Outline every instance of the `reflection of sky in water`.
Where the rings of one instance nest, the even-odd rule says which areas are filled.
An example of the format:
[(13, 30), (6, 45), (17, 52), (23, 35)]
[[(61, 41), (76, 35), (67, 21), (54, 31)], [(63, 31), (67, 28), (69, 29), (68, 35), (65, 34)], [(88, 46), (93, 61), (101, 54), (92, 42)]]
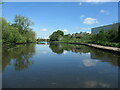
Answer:
[(64, 50), (63, 54), (67, 54), (69, 52), (65, 50)]
[(81, 56), (90, 56), (92, 54), (90, 53), (81, 53)]
[(100, 82), (94, 81), (90, 80), (92, 81), (88, 81), (84, 82), (85, 89), (86, 88), (94, 88), (98, 87), (105, 88), (109, 88), (110, 86), (110, 84), (104, 82)]
[(91, 59), (86, 59), (82, 60), (84, 66), (88, 67), (93, 66), (97, 65), (96, 64), (96, 61), (95, 61)]
[(50, 45), (36, 45), (36, 53), (39, 54), (45, 54), (49, 53), (48, 46)]
[(40, 51), (40, 53), (45, 54), (47, 54), (47, 51), (43, 50), (45, 51)]

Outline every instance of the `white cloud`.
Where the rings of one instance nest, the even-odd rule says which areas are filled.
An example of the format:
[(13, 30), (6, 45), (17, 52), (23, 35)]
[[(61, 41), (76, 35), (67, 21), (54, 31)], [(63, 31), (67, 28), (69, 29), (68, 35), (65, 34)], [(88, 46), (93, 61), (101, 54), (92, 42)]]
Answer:
[(87, 31), (87, 33), (91, 34), (91, 31)]
[(90, 81), (85, 81), (84, 84), (85, 87), (88, 88), (96, 88), (98, 86), (102, 88), (110, 88), (111, 84), (98, 81), (88, 80)]
[(82, 3), (82, 2), (80, 2), (79, 4), (81, 7)]
[(92, 28), (80, 28), (80, 30), (90, 30)]
[(81, 15), (80, 17), (81, 19), (85, 17), (85, 15)]
[(103, 13), (108, 15), (110, 13), (108, 11), (104, 10), (100, 10), (100, 13)]
[(106, 2), (119, 2), (119, 0), (81, 0), (81, 2), (86, 2), (94, 5), (98, 5)]
[(49, 37), (44, 37), (44, 39), (49, 39)]
[(70, 32), (66, 29), (63, 29), (65, 30), (61, 30), (64, 32)]
[[(53, 0), (49, 0), (49, 2), (118, 2), (120, 0), (55, 0), (57, 1)], [(3, 0), (3, 2), (48, 2), (48, 0)]]
[(103, 10), (100, 10), (100, 13), (105, 13), (107, 11)]
[(88, 2), (118, 2), (120, 0), (83, 0), (81, 1)]
[(49, 30), (45, 28), (40, 30), (43, 31), (44, 31), (44, 32)]
[(97, 19), (93, 18), (85, 18), (83, 22), (85, 24), (98, 24), (99, 22)]
[(49, 39), (49, 36), (46, 37), (44, 36), (40, 37), (37, 38), (41, 39)]

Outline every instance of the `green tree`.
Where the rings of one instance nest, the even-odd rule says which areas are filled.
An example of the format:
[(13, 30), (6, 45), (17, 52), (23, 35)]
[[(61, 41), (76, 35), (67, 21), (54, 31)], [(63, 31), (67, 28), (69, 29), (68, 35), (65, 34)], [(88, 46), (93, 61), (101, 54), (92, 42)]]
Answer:
[(4, 18), (0, 18), (0, 25), (1, 27), (0, 28), (2, 28), (2, 41), (4, 42), (8, 40), (10, 31), (9, 30), (10, 27), (6, 20)]
[(51, 42), (52, 41), (57, 41), (62, 40), (64, 35), (63, 31), (58, 30), (58, 31), (53, 32), (52, 35), (49, 36)]
[(0, 18), (0, 28), (2, 28), (2, 42), (5, 43), (22, 43), (35, 42), (36, 41), (35, 37), (36, 39), (35, 35), (35, 31), (34, 33), (31, 28), (29, 26), (31, 25), (31, 21), (27, 18), (23, 16), (19, 15), (16, 15), (15, 20), (14, 18), (15, 22), (16, 23), (12, 24), (7, 22), (4, 18)]
[(108, 33), (104, 32), (104, 29), (101, 29), (99, 33), (95, 35), (94, 34), (94, 39), (97, 41), (107, 41)]
[(64, 35), (64, 32), (60, 30), (58, 30), (57, 33), (58, 34), (62, 36)]
[(15, 24), (14, 22), (13, 26), (17, 27), (20, 31), (23, 30), (22, 32), (25, 31), (29, 31), (30, 30), (30, 26), (34, 24), (33, 23), (28, 17), (25, 17), (20, 15), (16, 15), (14, 20)]
[(109, 30), (108, 33), (108, 38), (107, 36), (108, 41), (116, 42), (117, 41), (118, 33), (117, 35), (118, 31), (113, 29), (114, 30)]

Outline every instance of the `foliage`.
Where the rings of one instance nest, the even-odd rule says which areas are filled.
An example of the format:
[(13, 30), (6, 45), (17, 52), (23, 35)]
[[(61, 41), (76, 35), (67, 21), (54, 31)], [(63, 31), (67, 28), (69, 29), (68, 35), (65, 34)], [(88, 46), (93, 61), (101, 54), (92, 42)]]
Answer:
[(103, 28), (99, 33), (94, 35), (93, 39), (96, 41), (103, 41), (112, 42), (116, 42), (116, 39), (118, 35), (117, 36), (118, 31), (116, 30), (109, 30), (108, 32), (104, 32)]
[(104, 29), (100, 29), (102, 30), (97, 34), (91, 34), (83, 32), (78, 33), (68, 34), (64, 35), (63, 33), (63, 36), (60, 36), (61, 39), (57, 39), (59, 38), (59, 33), (58, 35), (55, 31), (50, 37), (51, 42), (52, 41), (56, 41), (59, 42), (57, 41), (62, 42), (71, 42), (76, 43), (74, 42), (83, 43), (92, 43), (102, 45), (116, 47), (120, 47), (120, 40), (119, 36), (120, 38), (119, 32), (120, 34), (120, 29), (119, 31), (115, 30), (112, 30), (114, 29), (107, 31), (109, 32), (105, 32)]
[(17, 15), (14, 20), (15, 20), (15, 23), (11, 24), (7, 22), (4, 18), (0, 18), (1, 25), (2, 31), (2, 42), (5, 43), (24, 43), (35, 42), (35, 31), (34, 33), (30, 27), (29, 27), (31, 24), (30, 20), (28, 20), (30, 19), (20, 15)]
[(54, 32), (53, 33), (53, 34), (49, 36), (51, 42), (52, 41), (58, 41), (62, 40), (64, 35), (63, 31), (59, 30)]
[(120, 44), (119, 43), (107, 42), (101, 41), (97, 41), (92, 43), (95, 44), (106, 46), (116, 47), (120, 47)]
[(20, 15), (16, 15), (14, 21), (15, 23), (12, 25), (14, 26), (23, 32), (25, 31), (29, 31), (31, 29), (28, 27), (34, 23), (27, 17), (22, 16)]

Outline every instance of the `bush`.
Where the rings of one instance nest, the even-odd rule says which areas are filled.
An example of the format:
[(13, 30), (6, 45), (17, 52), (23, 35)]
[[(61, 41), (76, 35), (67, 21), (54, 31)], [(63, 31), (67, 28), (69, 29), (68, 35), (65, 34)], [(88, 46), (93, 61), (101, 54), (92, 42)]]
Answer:
[(106, 46), (116, 47), (120, 47), (120, 44), (118, 43), (114, 43), (101, 41), (95, 41), (97, 42), (93, 42), (91, 43), (96, 44)]

